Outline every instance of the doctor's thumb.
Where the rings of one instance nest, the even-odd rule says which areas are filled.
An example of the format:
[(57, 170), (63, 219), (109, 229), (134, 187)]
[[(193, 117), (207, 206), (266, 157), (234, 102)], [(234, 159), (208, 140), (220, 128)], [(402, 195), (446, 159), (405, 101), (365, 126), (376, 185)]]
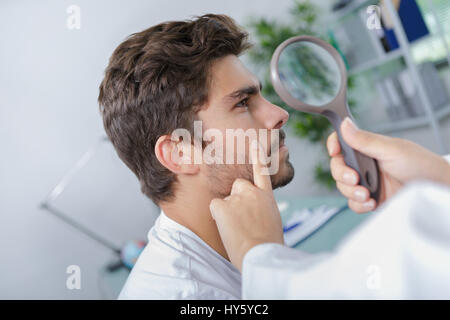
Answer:
[(355, 149), (368, 156), (377, 159), (382, 158), (383, 155), (390, 151), (394, 147), (392, 142), (392, 138), (385, 136), (369, 132), (358, 128), (350, 118), (346, 117), (341, 125), (341, 133), (344, 140), (351, 148)]

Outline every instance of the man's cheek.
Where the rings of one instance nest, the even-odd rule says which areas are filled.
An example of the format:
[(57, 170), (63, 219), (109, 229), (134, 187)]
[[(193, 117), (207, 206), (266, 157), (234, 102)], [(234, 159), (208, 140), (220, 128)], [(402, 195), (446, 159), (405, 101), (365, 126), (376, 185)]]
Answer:
[(203, 135), (203, 139), (206, 145), (203, 151), (203, 160), (206, 164), (210, 165), (215, 164), (221, 165), (225, 163), (224, 159), (226, 152), (225, 148), (223, 134), (221, 130), (215, 129), (207, 129)]

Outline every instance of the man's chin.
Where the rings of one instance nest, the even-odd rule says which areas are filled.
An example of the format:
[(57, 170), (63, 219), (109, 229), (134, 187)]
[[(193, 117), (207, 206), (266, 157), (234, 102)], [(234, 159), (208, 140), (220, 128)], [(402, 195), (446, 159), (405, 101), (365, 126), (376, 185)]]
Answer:
[(285, 186), (290, 183), (293, 179), (295, 172), (294, 168), (290, 162), (286, 159), (284, 163), (280, 168), (280, 169), (277, 174), (271, 176), (272, 186), (273, 190), (274, 189)]

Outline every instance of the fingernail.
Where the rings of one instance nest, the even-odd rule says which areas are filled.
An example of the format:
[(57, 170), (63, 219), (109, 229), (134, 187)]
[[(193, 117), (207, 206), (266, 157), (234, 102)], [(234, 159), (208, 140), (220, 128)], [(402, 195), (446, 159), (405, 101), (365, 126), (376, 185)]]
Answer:
[(367, 196), (366, 193), (360, 190), (356, 190), (354, 193), (355, 198), (359, 201), (362, 201), (366, 200)]
[(352, 120), (348, 117), (347, 116), (344, 120), (344, 125), (347, 126), (347, 130), (350, 134), (354, 134), (356, 133), (358, 129)]
[(344, 173), (343, 177), (344, 181), (348, 183), (353, 185), (357, 183), (357, 180), (354, 174), (347, 172), (345, 173)]
[(374, 208), (375, 206), (375, 201), (372, 199), (370, 199), (370, 200), (362, 204), (364, 205), (362, 205), (365, 209), (369, 209), (370, 210)]
[(329, 147), (329, 150), (328, 151), (330, 156), (334, 154), (334, 147), (333, 146)]

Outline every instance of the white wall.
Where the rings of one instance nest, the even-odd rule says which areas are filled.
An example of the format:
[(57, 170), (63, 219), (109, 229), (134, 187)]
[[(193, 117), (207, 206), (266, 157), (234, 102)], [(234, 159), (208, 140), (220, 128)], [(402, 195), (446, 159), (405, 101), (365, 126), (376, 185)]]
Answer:
[[(100, 297), (97, 278), (98, 269), (113, 257), (109, 251), (37, 207), (59, 179), (103, 132), (97, 104), (98, 86), (108, 59), (113, 50), (127, 35), (168, 19), (182, 19), (209, 12), (229, 14), (245, 26), (248, 16), (263, 15), (274, 17), (284, 17), (292, 0), (224, 1), (194, 0), (190, 1), (117, 1), (89, 1), (85, 0), (65, 1), (3, 1), (0, 6), (0, 189), (0, 298), (50, 298), (71, 299)], [(118, 245), (129, 239), (144, 238), (158, 211), (140, 192), (137, 180), (115, 156), (112, 148), (106, 145), (57, 202), (59, 207)], [(296, 180), (284, 192), (288, 194), (319, 194), (322, 190), (313, 184), (309, 169), (315, 160), (317, 148), (306, 143), (294, 142), (294, 138), (288, 138), (297, 172)], [(66, 290), (66, 267), (72, 264), (80, 265), (82, 273), (82, 290)], [(67, 6), (75, 4), (81, 8), (81, 30), (66, 29)]]

